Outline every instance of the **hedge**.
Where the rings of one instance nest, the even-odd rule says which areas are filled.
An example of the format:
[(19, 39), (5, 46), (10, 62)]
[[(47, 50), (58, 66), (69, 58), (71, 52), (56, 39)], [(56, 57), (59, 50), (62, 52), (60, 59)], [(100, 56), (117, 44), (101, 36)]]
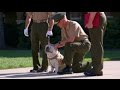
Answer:
[[(31, 45), (30, 47), (30, 38), (25, 37), (23, 33), (24, 26), (24, 22), (23, 24), (17, 25), (6, 25), (5, 34), (5, 40), (7, 45), (10, 46), (21, 49), (30, 49)], [(120, 49), (120, 18), (118, 17), (119, 18), (115, 17), (117, 18), (108, 18), (108, 22), (107, 27), (104, 38), (104, 48), (109, 49)], [(55, 25), (53, 29), (53, 35), (50, 40), (52, 44), (54, 44), (61, 40), (61, 32), (59, 27)], [(88, 31), (84, 29), (83, 25), (83, 21), (78, 20), (77, 22), (79, 22), (87, 34), (88, 34)]]

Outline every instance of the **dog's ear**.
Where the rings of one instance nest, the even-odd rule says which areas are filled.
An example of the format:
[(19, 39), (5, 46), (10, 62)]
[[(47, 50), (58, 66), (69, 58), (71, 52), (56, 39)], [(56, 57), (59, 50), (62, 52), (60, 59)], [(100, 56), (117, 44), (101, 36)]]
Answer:
[(44, 50), (45, 52), (46, 53), (47, 53), (46, 50), (48, 46), (49, 45), (46, 45)]

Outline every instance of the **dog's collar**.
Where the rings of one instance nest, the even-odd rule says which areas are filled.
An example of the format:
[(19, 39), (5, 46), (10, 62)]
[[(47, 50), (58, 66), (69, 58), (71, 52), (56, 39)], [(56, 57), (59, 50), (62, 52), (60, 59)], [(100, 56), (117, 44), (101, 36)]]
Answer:
[(54, 57), (50, 58), (47, 59), (51, 60), (56, 59), (58, 55), (56, 54)]

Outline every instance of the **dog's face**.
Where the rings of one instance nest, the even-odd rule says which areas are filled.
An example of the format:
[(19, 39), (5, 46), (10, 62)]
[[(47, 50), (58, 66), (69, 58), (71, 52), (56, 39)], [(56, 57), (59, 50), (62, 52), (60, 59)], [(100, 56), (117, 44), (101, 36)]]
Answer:
[(49, 44), (51, 45), (46, 45), (45, 50), (46, 53), (52, 53), (56, 50), (55, 49), (53, 44)]
[[(64, 57), (58, 50), (57, 48), (56, 50), (53, 44), (48, 44), (50, 45), (46, 45), (45, 50), (46, 55), (47, 53), (47, 57), (49, 61), (52, 65), (51, 66), (55, 68), (55, 72), (57, 73), (57, 72), (62, 70), (65, 66), (64, 62), (63, 61)], [(54, 60), (55, 60), (53, 65), (52, 63), (53, 59)], [(55, 61), (59, 63), (57, 63), (55, 65)], [(53, 72), (53, 70), (50, 71)], [(58, 64), (59, 64), (59, 65), (58, 66)], [(52, 69), (53, 69), (53, 68), (52, 67)]]
[(55, 49), (53, 44), (48, 44), (50, 45), (46, 45), (45, 49), (45, 53), (46, 53), (48, 58), (50, 58), (54, 56), (58, 53), (58, 49)]

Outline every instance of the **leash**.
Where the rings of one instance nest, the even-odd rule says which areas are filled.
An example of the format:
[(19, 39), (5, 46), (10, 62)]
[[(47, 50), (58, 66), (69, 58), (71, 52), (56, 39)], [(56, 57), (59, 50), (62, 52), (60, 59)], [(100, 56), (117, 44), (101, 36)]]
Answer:
[(50, 36), (48, 34), (48, 46), (50, 43)]

